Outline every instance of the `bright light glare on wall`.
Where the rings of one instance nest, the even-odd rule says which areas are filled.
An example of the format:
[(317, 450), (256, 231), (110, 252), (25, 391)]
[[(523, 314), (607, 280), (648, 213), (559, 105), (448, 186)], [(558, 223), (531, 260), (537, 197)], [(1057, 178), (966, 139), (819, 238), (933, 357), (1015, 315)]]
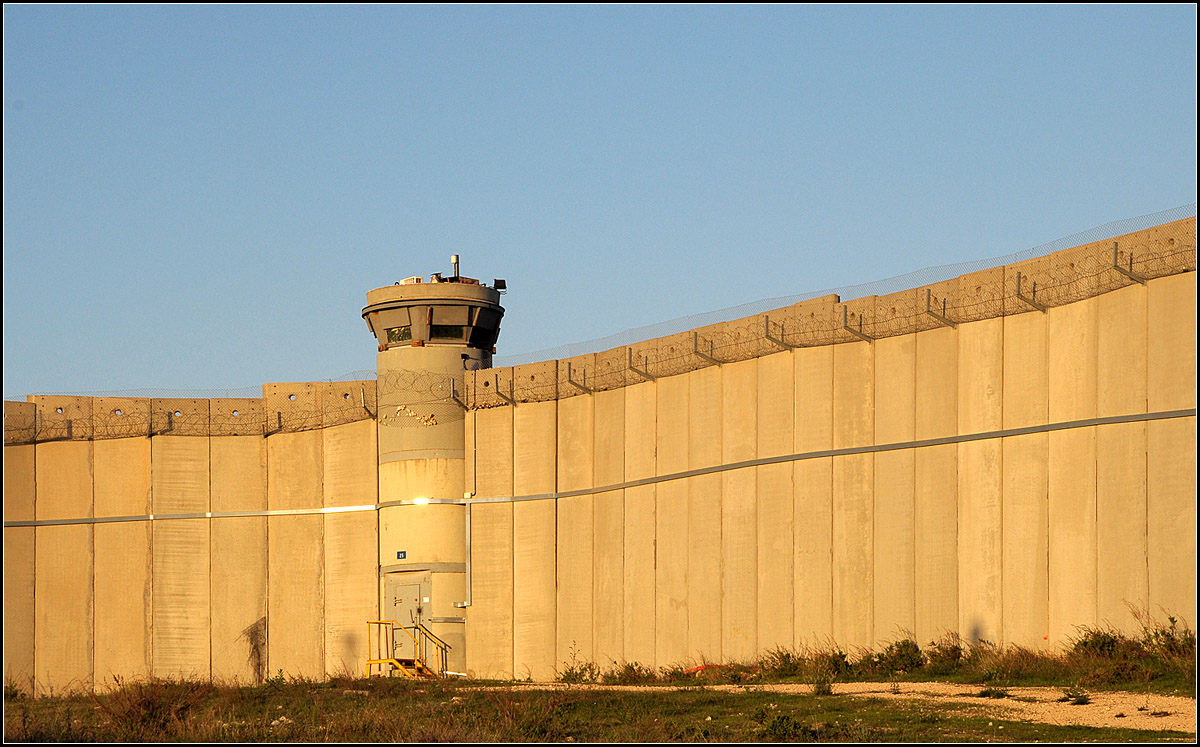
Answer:
[(425, 505), (429, 503), (429, 498), (425, 497), (418, 497), (413, 500), (414, 505)]

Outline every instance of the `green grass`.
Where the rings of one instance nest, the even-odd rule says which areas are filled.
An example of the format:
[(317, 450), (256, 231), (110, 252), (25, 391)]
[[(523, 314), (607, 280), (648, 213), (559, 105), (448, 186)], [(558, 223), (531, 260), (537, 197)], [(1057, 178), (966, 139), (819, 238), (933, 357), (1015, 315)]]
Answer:
[(554, 691), (508, 686), (484, 690), (474, 683), (374, 679), (276, 683), (237, 689), (181, 681), (127, 685), (115, 692), (94, 697), (6, 698), (4, 739), (17, 742), (170, 741), (259, 742), (304, 741), (482, 741), (486, 742), (681, 741), (1170, 741), (1190, 738), (1185, 733), (1031, 724), (988, 717), (979, 707), (844, 696), (789, 695), (752, 691), (737, 693), (717, 692), (703, 688), (650, 688), (629, 693), (576, 688)]
[(984, 641), (970, 645), (953, 635), (928, 643), (923, 649), (909, 637), (890, 643), (881, 652), (857, 651), (852, 655), (836, 648), (794, 650), (781, 648), (770, 651), (756, 662), (722, 665), (674, 666), (656, 670), (631, 661), (605, 669), (592, 662), (579, 662), (576, 656), (564, 663), (558, 680), (569, 683), (590, 682), (609, 684), (740, 684), (779, 682), (800, 682), (812, 684), (819, 694), (829, 694), (833, 682), (862, 681), (892, 682), (913, 681), (940, 681), (982, 685), (1000, 690), (1015, 686), (1084, 687), (1099, 690), (1117, 690), (1195, 696), (1196, 650), (1194, 632), (1173, 618), (1155, 626), (1144, 616), (1141, 636), (1130, 636), (1103, 628), (1081, 628), (1069, 649), (1061, 653), (1043, 652), (1016, 646), (995, 646)]

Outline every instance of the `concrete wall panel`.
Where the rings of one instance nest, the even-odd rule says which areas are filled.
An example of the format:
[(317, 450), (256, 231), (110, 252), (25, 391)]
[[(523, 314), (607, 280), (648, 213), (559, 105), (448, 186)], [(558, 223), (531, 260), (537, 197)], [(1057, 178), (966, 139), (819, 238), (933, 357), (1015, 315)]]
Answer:
[(1048, 434), (1031, 434), (1002, 439), (1003, 518), (1000, 530), (1003, 542), (1002, 588), (1001, 595), (1003, 616), (1002, 625), (1004, 642), (1031, 648), (1042, 648), (1048, 646), (1048, 561)]
[[(686, 480), (673, 480), (656, 486), (655, 534), (656, 538), (655, 601), (656, 660), (660, 667), (683, 662), (688, 656), (688, 520), (689, 516), (688, 485)], [(656, 472), (660, 475), (682, 472), (688, 470), (689, 414), (689, 382), (686, 374), (659, 379), (656, 385), (657, 428), (656, 433)]]
[[(958, 627), (957, 582), (957, 449), (953, 444), (919, 448), (914, 455), (915, 592), (916, 635), (921, 642), (934, 640)], [(958, 379), (957, 330), (943, 327), (918, 333), (916, 337), (916, 439), (921, 440), (957, 435)]]
[[(625, 660), (649, 666), (655, 666), (655, 559), (656, 488), (652, 485), (624, 490), (624, 576), (623, 621), (624, 631), (623, 650)], [(625, 480), (654, 476), (655, 472), (656, 417), (656, 392), (654, 382), (625, 387)]]
[[(1001, 595), (1003, 614), (1002, 628), (1006, 642), (1029, 647), (1042, 647), (1048, 644), (1048, 441), (1046, 434), (1032, 434), (1002, 440), (1002, 528), (1003, 558)], [(1033, 312), (1004, 317), (1003, 408), (1003, 426), (1007, 429), (1048, 423), (1048, 362), (1046, 314)]]
[[(758, 580), (757, 645), (760, 652), (793, 645), (794, 628), (793, 613), (794, 564), (793, 543), (793, 469), (790, 463), (756, 467), (757, 494), (757, 556)], [(757, 437), (757, 456), (761, 458), (793, 454), (794, 408), (794, 380), (793, 357), (789, 351), (758, 358)]]
[[(34, 548), (34, 529), (30, 527), (13, 527), (4, 529), (4, 681), (13, 683), (27, 694), (32, 693), (35, 649), (34, 626), (35, 553)], [(35, 514), (35, 445), (4, 446), (4, 521), (33, 521)], [(31, 411), (33, 407), (9, 407), (26, 403), (5, 403), (6, 423), (9, 412), (13, 410)]]
[(1190, 560), (1196, 555), (1196, 421), (1193, 417), (1148, 422), (1147, 444), (1148, 544), (1148, 566), (1149, 610), (1161, 623), (1170, 614), (1196, 629), (1196, 564)]
[(373, 655), (369, 650), (366, 621), (379, 618), (375, 556), (377, 523), (374, 512), (327, 513), (324, 517), (324, 631), (325, 673), (331, 676), (346, 675), (358, 678), (364, 670), (366, 660)]
[(377, 472), (375, 459), (377, 430), (373, 421), (365, 420), (322, 429), (323, 487), (323, 503), (325, 507), (335, 507), (373, 505), (377, 499)]
[[(367, 619), (379, 619), (375, 554), (377, 543), (378, 520), (374, 512), (328, 513), (324, 518), (324, 561), (325, 595), (324, 599), (325, 673), (332, 675), (346, 672), (358, 677), (370, 655), (365, 624)], [(365, 420), (326, 428), (322, 432), (323, 481), (322, 498), (325, 508), (376, 504), (377, 498), (376, 448), (377, 430), (373, 421)], [(458, 530), (447, 534), (461, 546), (465, 524), (461, 507), (452, 511)], [(332, 400), (342, 401), (335, 391)]]
[[(757, 478), (755, 468), (721, 472), (722, 486), (722, 652), (726, 661), (752, 661), (758, 653), (757, 586), (758, 571)], [(727, 464), (755, 458), (757, 450), (757, 360), (751, 360), (721, 365), (722, 383), (722, 461)]]
[[(93, 673), (93, 595), (92, 591), (93, 535), (92, 526), (45, 526), (35, 530), (35, 679), (34, 690), (40, 693), (91, 688)], [(37, 490), (35, 518), (39, 520), (90, 517), (93, 509), (92, 442), (52, 442), (36, 444), (34, 462)]]
[[(210, 636), (210, 549), (209, 518), (155, 521), (152, 528), (152, 553), (153, 623), (152, 628), (153, 676), (163, 678), (207, 678), (211, 675)], [(159, 471), (157, 460), (154, 468), (156, 480)]]
[(35, 556), (34, 539), (35, 529), (31, 527), (4, 528), (4, 675), (6, 683), (11, 683), (27, 695), (33, 693), (34, 654), (35, 650)]
[[(833, 574), (834, 638), (842, 647), (868, 647), (874, 644), (873, 602), (874, 598), (873, 551), (874, 454), (833, 457)], [(873, 399), (874, 391), (874, 348), (870, 343), (859, 342), (834, 346), (834, 448), (870, 445), (874, 435)]]
[(93, 459), (92, 442), (63, 442), (36, 443), (34, 463), (36, 477), (37, 495), (34, 518), (38, 520), (87, 518), (93, 516), (93, 480), (92, 473)]
[[(1049, 617), (1049, 640), (1051, 645), (1063, 644), (1081, 625), (1093, 625), (1097, 623), (1096, 530), (1096, 438), (1095, 427), (1049, 432)], [(1048, 312), (1049, 365), (1048, 370), (1048, 410), (1051, 423), (1096, 417), (1097, 395), (1097, 300), (1093, 298), (1052, 309)]]
[(1135, 284), (1097, 297), (1097, 416), (1101, 417), (1145, 412), (1147, 403), (1148, 358), (1147, 291), (1143, 285)]
[[(468, 670), (476, 676), (512, 678), (513, 671), (513, 503), (472, 505), (472, 606), (467, 609), (467, 652)], [(476, 459), (474, 478), (478, 497), (513, 496), (513, 408), (503, 407), (475, 411), (475, 431)]]
[[(95, 623), (94, 678), (97, 688), (113, 686), (115, 675), (125, 679), (143, 680), (149, 676), (151, 661), (151, 533), (149, 522), (99, 524), (95, 528)], [(150, 513), (150, 486), (151, 450), (150, 438), (140, 437), (96, 441), (93, 445), (94, 471), (94, 512), (96, 516), (144, 516)], [(132, 416), (127, 407), (121, 408), (122, 417)]]
[[(211, 669), (214, 680), (221, 682), (259, 683), (265, 679), (267, 662), (267, 519), (263, 517), (213, 518), (210, 523), (211, 592)], [(267, 509), (266, 470), (267, 442), (260, 434), (209, 438), (212, 512), (261, 511)], [(248, 414), (240, 404), (229, 411), (237, 410), (239, 418)]]
[(1146, 423), (1121, 423), (1101, 426), (1096, 429), (1097, 616), (1100, 623), (1134, 634), (1141, 631), (1127, 604), (1143, 610), (1148, 608), (1148, 569), (1144, 560), (1147, 556), (1147, 476)]
[[(267, 675), (267, 517), (228, 517), (213, 519), (210, 524), (211, 561), (211, 667), (213, 679), (218, 682), (260, 684)], [(257, 449), (246, 449), (248, 460), (253, 460)], [(263, 438), (254, 436), (236, 438), (251, 438), (261, 446)], [(265, 491), (257, 493), (265, 503)], [(214, 445), (227, 439), (213, 439)], [(252, 496), (256, 491), (251, 488), (246, 492)], [(214, 476), (218, 464), (214, 458)]]
[(496, 503), (492, 504), (476, 504), (472, 506), (472, 605), (467, 612), (467, 651), (468, 673), (476, 677), (499, 678), (513, 678), (513, 503)]
[[(832, 556), (832, 457), (793, 462), (794, 508), (794, 593), (794, 640), (797, 645), (817, 646), (830, 641), (833, 635)], [(798, 454), (832, 449), (833, 445), (833, 347), (798, 348), (794, 353), (795, 391), (794, 445)]]
[[(958, 499), (959, 633), (970, 641), (985, 640), (997, 643), (1003, 640), (1002, 617), (1002, 567), (1003, 555), (1002, 532), (1002, 443), (997, 439), (959, 443), (957, 458)], [(999, 430), (1003, 421), (1003, 318), (995, 318), (959, 325), (958, 330), (958, 431), (964, 435)]]
[[(291, 676), (319, 678), (325, 671), (324, 635), (324, 521), (321, 515), (277, 515), (268, 518), (268, 672), (283, 670)], [(267, 497), (269, 510), (321, 508), (323, 504), (322, 478), (323, 440), (320, 430), (292, 433), (280, 433), (267, 438)]]
[[(913, 449), (877, 453), (874, 458), (874, 640), (888, 641), (911, 636), (915, 630), (914, 459)], [(874, 400), (875, 404), (875, 443), (882, 444), (912, 441), (915, 433), (915, 336), (906, 335), (877, 340), (875, 344)]]
[(1147, 293), (1148, 354), (1148, 406), (1150, 411), (1161, 411), (1196, 407), (1196, 305), (1197, 289), (1195, 272), (1182, 274), (1149, 281)]
[[(125, 681), (145, 681), (151, 673), (152, 657), (151, 643), (152, 639), (151, 528), (149, 521), (123, 523), (99, 524), (94, 527), (95, 560), (94, 565), (94, 681), (97, 689), (106, 688), (116, 685), (115, 676)], [(144, 490), (140, 498), (147, 500)]]
[[(1196, 422), (1194, 417), (1147, 423), (1147, 482), (1149, 526), (1149, 590), (1152, 612), (1156, 615), (1173, 614), (1195, 627), (1196, 593), (1195, 563), (1196, 543)], [(1149, 335), (1148, 364), (1148, 406), (1151, 412), (1196, 407), (1196, 272), (1149, 281), (1147, 307)]]
[[(556, 661), (558, 665), (594, 661), (593, 630), (593, 495), (560, 498), (557, 502), (557, 592)], [(576, 396), (559, 401), (557, 458), (558, 486), (560, 491), (585, 489), (593, 484), (594, 460), (594, 425), (593, 396)]]
[[(688, 502), (687, 594), (688, 604), (688, 658), (716, 662), (723, 659), (721, 636), (722, 602), (722, 567), (720, 550), (722, 543), (721, 477), (718, 473), (687, 478)], [(714, 436), (722, 431), (722, 377), (720, 369), (714, 366), (688, 373), (688, 469), (696, 469), (721, 464), (721, 441)]]
[(93, 586), (93, 527), (88, 525), (36, 527), (34, 540), (36, 552), (34, 607), (35, 611), (35, 676), (34, 689), (37, 694), (62, 694), (66, 692), (91, 690), (93, 682)]
[[(519, 677), (531, 676), (538, 680), (552, 679), (555, 671), (556, 639), (556, 507), (553, 499), (516, 502), (513, 507), (514, 653), (515, 674)], [(557, 401), (522, 404), (514, 409), (514, 489), (517, 495), (545, 494), (555, 492), (556, 485)]]

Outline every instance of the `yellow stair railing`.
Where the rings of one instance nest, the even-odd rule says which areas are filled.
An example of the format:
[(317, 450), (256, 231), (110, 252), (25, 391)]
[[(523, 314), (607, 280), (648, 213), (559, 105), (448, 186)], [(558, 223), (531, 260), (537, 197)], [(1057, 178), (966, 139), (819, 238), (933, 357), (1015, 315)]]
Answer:
[[(396, 620), (368, 620), (368, 639), (373, 645), (375, 656), (367, 660), (366, 677), (372, 677), (372, 667), (379, 667), (378, 675), (390, 675), (398, 669), (405, 677), (438, 678), (445, 676), (447, 669), (448, 650), (452, 647), (430, 631), (421, 622), (410, 626), (401, 626)], [(396, 633), (397, 629), (410, 639), (413, 646), (413, 658), (398, 657), (396, 653)], [(433, 657), (433, 667), (429, 664)]]

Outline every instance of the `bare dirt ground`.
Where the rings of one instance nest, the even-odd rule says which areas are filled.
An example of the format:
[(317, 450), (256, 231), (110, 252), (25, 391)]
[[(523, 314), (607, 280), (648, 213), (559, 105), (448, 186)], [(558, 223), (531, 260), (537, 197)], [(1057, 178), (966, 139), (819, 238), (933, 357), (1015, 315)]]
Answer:
[[(891, 699), (925, 699), (943, 703), (962, 703), (965, 710), (994, 716), (998, 719), (1060, 725), (1072, 725), (1186, 732), (1195, 736), (1197, 729), (1196, 701), (1188, 697), (1088, 690), (1089, 703), (1083, 706), (1058, 701), (1064, 695), (1062, 687), (1007, 687), (1008, 698), (979, 698), (982, 686), (935, 682), (914, 683), (904, 682), (896, 683), (897, 693), (891, 683), (866, 682), (862, 683), (837, 683), (832, 686), (834, 694)], [(787, 694), (811, 693), (813, 686), (802, 684), (761, 684), (757, 685), (707, 685), (705, 690), (732, 692), (775, 692)], [(544, 689), (604, 689), (620, 691), (646, 691), (646, 686), (574, 685), (555, 684), (522, 684), (516, 686)]]

